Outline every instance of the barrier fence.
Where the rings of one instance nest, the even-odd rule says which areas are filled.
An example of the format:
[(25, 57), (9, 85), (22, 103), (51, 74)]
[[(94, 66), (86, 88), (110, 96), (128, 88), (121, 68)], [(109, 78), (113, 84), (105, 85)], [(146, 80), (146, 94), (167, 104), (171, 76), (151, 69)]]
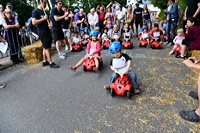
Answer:
[(5, 53), (2, 53), (0, 50), (0, 59), (11, 56), (11, 60), (17, 56), (20, 57), (22, 57), (22, 48), (28, 45), (29, 45), (35, 41), (33, 40), (38, 40), (39, 38), (39, 36), (34, 32), (28, 32), (27, 29), (29, 27), (25, 27), (18, 29), (19, 28), (5, 29), (1, 29), (0, 32), (1, 36), (7, 41), (8, 45), (8, 47)]

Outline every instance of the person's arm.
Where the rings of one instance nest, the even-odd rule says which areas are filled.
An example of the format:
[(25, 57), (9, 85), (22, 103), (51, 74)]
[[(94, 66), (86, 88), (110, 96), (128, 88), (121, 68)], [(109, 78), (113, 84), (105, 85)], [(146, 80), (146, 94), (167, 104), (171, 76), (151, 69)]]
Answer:
[(194, 15), (193, 16), (193, 17), (197, 18), (195, 17), (199, 14), (200, 10), (200, 3), (197, 4), (198, 7)]
[(189, 67), (197, 70), (200, 71), (200, 65), (194, 63), (190, 60), (188, 60), (192, 58), (190, 58), (188, 59), (183, 61), (182, 63), (188, 66)]
[(93, 54), (98, 54), (99, 53), (101, 49), (100, 42), (99, 41), (95, 42), (97, 43), (96, 46), (96, 51), (93, 52)]
[(109, 8), (112, 3), (111, 1), (106, 7), (107, 8)]
[(59, 21), (63, 19), (69, 15), (69, 13), (65, 12), (64, 15), (60, 16), (54, 15), (53, 16), (55, 20), (55, 21)]
[[(189, 29), (185, 29), (189, 31), (185, 31), (187, 32), (185, 36), (185, 39), (188, 40), (192, 38), (193, 34), (193, 28), (192, 28), (188, 30)], [(195, 30), (195, 29), (194, 28), (194, 30)]]
[(118, 72), (117, 69), (110, 65), (111, 70), (115, 72), (116, 74)]
[(119, 3), (115, 1), (115, 5), (116, 3), (119, 7), (121, 5)]
[(100, 6), (99, 4), (96, 8), (96, 11), (97, 13)]
[(4, 18), (2, 21), (2, 23), (3, 27), (7, 29), (14, 28), (20, 28), (20, 26), (17, 20), (15, 18), (15, 25), (7, 25), (6, 21), (5, 20)]
[(5, 40), (0, 36), (0, 42), (6, 43), (5, 42), (7, 41)]
[(129, 30), (130, 34), (129, 39), (130, 41), (132, 37), (132, 34)]
[(173, 39), (173, 43), (176, 44), (177, 36)]
[(90, 54), (91, 42), (92, 41), (89, 41), (87, 46), (86, 49), (86, 54)]
[(123, 73), (124, 74), (128, 74), (128, 70), (129, 71), (132, 64), (132, 62), (133, 61), (129, 60), (128, 59), (126, 68)]
[(178, 5), (176, 4), (171, 5), (173, 6), (172, 10), (170, 11), (168, 11), (166, 10), (167, 15), (168, 14), (174, 14), (178, 12)]
[(95, 16), (95, 25), (99, 22), (98, 15), (97, 13)]
[(186, 14), (188, 9), (188, 7), (187, 5), (184, 13), (183, 20), (184, 20), (188, 19), (186, 18)]

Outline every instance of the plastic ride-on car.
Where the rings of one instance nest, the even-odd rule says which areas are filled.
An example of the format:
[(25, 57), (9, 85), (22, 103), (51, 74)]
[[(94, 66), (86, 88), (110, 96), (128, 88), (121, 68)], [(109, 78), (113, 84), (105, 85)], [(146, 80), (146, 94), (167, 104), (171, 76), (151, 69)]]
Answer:
[(89, 41), (90, 40), (85, 39), (83, 40), (82, 41), (82, 46), (87, 46), (87, 45)]
[(164, 42), (168, 41), (167, 35), (163, 35), (163, 38)]
[(127, 98), (129, 98), (130, 100), (131, 96), (131, 90), (133, 86), (132, 87), (132, 83), (131, 80), (127, 77), (129, 76), (119, 74), (119, 76), (117, 77), (115, 82), (110, 85), (110, 93), (112, 97), (116, 94), (119, 95), (125, 95), (126, 93)]
[(133, 43), (130, 41), (124, 41), (126, 42), (122, 43), (123, 48), (127, 48), (131, 49), (133, 47)]
[(103, 44), (103, 49), (108, 49), (110, 45), (110, 41), (105, 41)]
[(175, 56), (176, 57), (180, 55), (181, 55), (181, 46), (177, 46), (177, 47), (174, 52)]
[(72, 52), (77, 51), (81, 51), (83, 49), (80, 44), (73, 44), (72, 47)]
[(150, 42), (150, 47), (153, 49), (157, 48), (157, 49), (161, 48), (162, 42), (160, 42), (156, 40), (154, 41), (151, 43)]
[(147, 47), (148, 43), (146, 39), (141, 39), (139, 42), (138, 46), (141, 47)]
[[(92, 57), (88, 56), (88, 60), (82, 64), (83, 68), (83, 69), (85, 72), (89, 70), (93, 70), (93, 67), (97, 67), (96, 66), (95, 62), (94, 57)], [(103, 65), (103, 61), (101, 57), (99, 60), (99, 67)]]

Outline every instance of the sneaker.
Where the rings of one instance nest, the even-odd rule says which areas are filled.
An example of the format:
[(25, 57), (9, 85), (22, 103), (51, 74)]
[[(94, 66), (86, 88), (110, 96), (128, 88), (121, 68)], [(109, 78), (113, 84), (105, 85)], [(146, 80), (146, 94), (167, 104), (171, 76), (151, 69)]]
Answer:
[(140, 90), (139, 89), (135, 89), (134, 92), (136, 94), (140, 93)]
[(72, 46), (70, 44), (70, 52), (72, 50)]
[(74, 72), (76, 71), (76, 67), (71, 66), (67, 67)]
[(100, 71), (99, 70), (98, 67), (93, 67), (93, 69), (96, 73)]
[(49, 62), (47, 61), (45, 62), (43, 62), (42, 65), (44, 67), (49, 65)]
[(110, 86), (106, 85), (104, 87), (105, 90), (109, 90), (110, 88)]
[(173, 51), (170, 51), (169, 53), (170, 55), (173, 54)]
[(164, 42), (164, 44), (168, 44), (168, 42)]
[(57, 57), (59, 58), (62, 59), (65, 59), (65, 56), (61, 54)]
[(173, 44), (171, 42), (166, 45), (171, 46), (173, 45)]
[(193, 91), (191, 91), (188, 93), (189, 95), (190, 96), (193, 98), (198, 100), (198, 93)]
[(184, 58), (186, 57), (183, 57), (180, 55), (176, 56), (176, 58), (186, 59)]
[(6, 85), (4, 83), (0, 82), (0, 88), (4, 88)]
[(70, 48), (66, 45), (65, 47), (65, 51), (68, 51), (69, 49)]
[(59, 68), (61, 66), (56, 65), (53, 61), (52, 64), (49, 65), (51, 69), (52, 68)]
[(67, 54), (63, 52), (59, 53), (64, 56)]

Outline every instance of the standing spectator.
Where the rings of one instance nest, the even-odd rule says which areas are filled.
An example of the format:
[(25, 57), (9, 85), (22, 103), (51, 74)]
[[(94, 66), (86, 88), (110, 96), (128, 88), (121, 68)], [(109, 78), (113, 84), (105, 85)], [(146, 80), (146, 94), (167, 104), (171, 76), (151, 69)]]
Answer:
[(44, 48), (43, 49), (43, 61), (42, 66), (44, 67), (49, 65), (51, 69), (52, 68), (58, 68), (60, 67), (53, 62), (52, 63), (51, 54), (51, 49), (52, 37), (50, 29), (51, 29), (51, 25), (48, 25), (47, 21), (48, 19), (48, 15), (44, 13), (44, 9), (46, 6), (46, 0), (38, 0), (38, 7), (32, 11), (32, 21), (33, 25), (37, 25), (37, 30), (42, 43)]
[(136, 30), (136, 37), (138, 37), (138, 26), (139, 24), (141, 29), (142, 28), (143, 22), (142, 13), (143, 15), (143, 10), (140, 6), (139, 8), (139, 3), (134, 4), (136, 5), (136, 8), (134, 10), (135, 20), (134, 18)]
[(1, 4), (0, 6), (0, 17), (3, 17), (4, 15), (3, 10), (4, 12), (4, 8)]
[(111, 7), (113, 14), (116, 15), (116, 13), (119, 9), (120, 4), (118, 2), (114, 1), (110, 2), (106, 7), (106, 8)]
[(126, 21), (130, 22), (129, 26), (130, 24), (130, 30), (131, 28), (133, 33), (134, 31), (133, 25), (134, 23), (134, 15), (132, 10), (132, 6), (129, 6), (127, 10), (126, 16), (127, 20)]
[[(173, 39), (175, 38), (176, 34), (177, 25), (179, 16), (178, 11), (178, 5), (174, 3), (176, 1), (174, 0), (168, 0), (168, 6), (166, 10), (164, 9), (165, 10), (161, 10), (167, 14), (167, 27), (166, 32), (168, 40), (168, 44), (169, 46), (173, 45)], [(171, 35), (172, 33), (172, 37), (171, 39)]]
[(6, 5), (6, 9), (10, 9), (12, 12), (13, 18), (14, 16), (17, 20), (18, 18), (18, 13), (14, 12), (13, 11), (13, 7), (11, 3), (7, 3)]
[(149, 31), (150, 29), (151, 31), (152, 25), (152, 24), (150, 16), (150, 11), (147, 6), (148, 5), (144, 5), (143, 8), (143, 18), (147, 25)]
[[(1, 82), (0, 83), (0, 88), (3, 88), (7, 85), (5, 83)], [(0, 42), (6, 43), (5, 42), (7, 41), (5, 40), (0, 36)], [(1, 67), (1, 63), (0, 65)]]
[(53, 25), (53, 29), (52, 32), (53, 30), (54, 41), (56, 45), (56, 47), (58, 54), (58, 58), (62, 59), (66, 59), (65, 58), (66, 53), (62, 53), (61, 51), (62, 43), (64, 38), (64, 34), (61, 27), (63, 19), (68, 16), (68, 13), (67, 13), (62, 10), (62, 6), (63, 4), (62, 0), (57, 0), (56, 3), (56, 7), (52, 8), (51, 13), (51, 21)]
[(187, 19), (191, 17), (193, 17), (199, 19), (200, 19), (200, 12), (199, 14), (200, 10), (200, 0), (187, 0), (186, 5), (186, 7), (183, 19), (183, 28), (185, 33), (186, 31), (186, 30), (185, 26), (187, 22)]
[(94, 9), (91, 9), (90, 12), (92, 14), (88, 15), (88, 22), (90, 25), (90, 30), (94, 30), (98, 22), (98, 15), (96, 14)]
[(30, 41), (31, 45), (32, 44), (34, 40), (38, 40), (39, 36), (35, 33), (37, 33), (36, 30), (37, 30), (36, 25), (35, 27), (32, 23), (32, 17), (30, 17), (26, 23), (25, 21), (25, 26), (27, 26), (26, 35), (27, 36), (29, 37)]
[(109, 7), (108, 6), (107, 11), (104, 18), (105, 20), (109, 14), (111, 16), (111, 20), (115, 22), (114, 17), (114, 15), (111, 8)]
[(18, 20), (14, 17), (13, 18), (12, 11), (9, 9), (5, 9), (4, 12), (4, 19), (2, 19), (2, 24), (4, 28), (8, 30), (5, 30), (4, 35), (5, 35), (5, 39), (6, 39), (9, 45), (10, 50), (10, 54), (11, 60), (13, 63), (14, 64), (20, 63), (21, 61), (18, 57), (18, 55), (20, 51), (19, 49), (21, 49), (20, 45), (18, 39), (19, 41), (18, 35), (19, 37), (19, 28), (20, 28)]
[(73, 13), (71, 12), (70, 14), (69, 8), (66, 4), (65, 6), (64, 4), (63, 9), (66, 14), (67, 11), (68, 17), (65, 17), (65, 18), (62, 23), (62, 29), (64, 34), (64, 38), (65, 37), (63, 41), (65, 44), (65, 50), (68, 50), (68, 48), (67, 41), (70, 46), (70, 50), (72, 50), (72, 45), (71, 47), (72, 42), (71, 37), (71, 30), (70, 29), (72, 26)]
[(122, 9), (122, 5), (120, 5), (120, 7), (118, 11), (116, 13), (116, 18), (118, 26), (120, 33), (121, 35), (123, 27), (123, 26), (125, 15), (124, 11)]
[[(102, 34), (103, 32), (104, 24), (103, 23), (105, 16), (105, 8), (102, 4), (102, 6), (98, 5), (96, 9), (97, 14), (98, 14), (99, 23), (98, 27), (99, 25), (100, 31)], [(99, 7), (100, 9), (98, 12)]]
[(84, 24), (85, 20), (86, 16), (85, 16), (83, 8), (81, 8), (79, 12), (79, 14), (78, 21), (76, 21), (77, 27), (78, 32), (82, 34), (83, 34), (84, 29), (85, 25), (85, 22)]

